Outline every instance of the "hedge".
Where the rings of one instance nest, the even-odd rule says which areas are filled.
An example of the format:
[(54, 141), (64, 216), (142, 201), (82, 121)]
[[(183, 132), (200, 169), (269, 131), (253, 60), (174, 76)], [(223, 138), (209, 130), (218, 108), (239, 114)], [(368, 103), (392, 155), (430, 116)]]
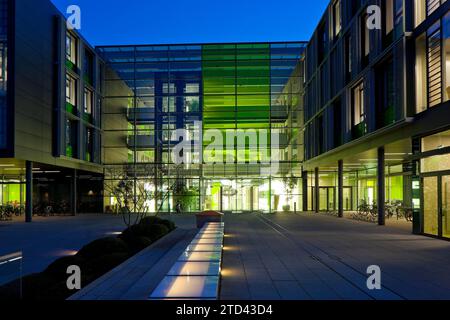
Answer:
[(132, 226), (123, 231), (123, 233), (117, 237), (108, 237), (95, 240), (87, 244), (80, 249), (76, 255), (61, 257), (50, 264), (43, 272), (33, 274), (23, 277), (21, 281), (17, 279), (1, 287), (0, 288), (0, 300), (13, 300), (18, 298), (19, 287), (22, 282), (22, 298), (26, 300), (65, 300), (76, 292), (68, 290), (66, 283), (68, 276), (66, 272), (69, 265), (78, 265), (81, 269), (81, 280), (82, 288), (122, 263), (138, 252), (149, 246), (176, 228), (173, 222), (156, 217), (147, 217), (141, 220), (139, 224)]

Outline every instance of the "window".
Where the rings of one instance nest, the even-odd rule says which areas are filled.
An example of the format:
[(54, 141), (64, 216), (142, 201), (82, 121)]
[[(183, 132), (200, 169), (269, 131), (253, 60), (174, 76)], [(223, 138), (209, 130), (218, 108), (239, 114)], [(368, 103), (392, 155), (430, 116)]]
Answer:
[(422, 138), (422, 147), (421, 152), (425, 152), (442, 149), (445, 148), (450, 148), (450, 130), (442, 132), (433, 135)]
[(341, 4), (340, 0), (337, 0), (333, 5), (333, 15), (334, 31), (334, 35), (335, 37), (339, 35), (340, 32), (342, 27), (341, 16)]
[(317, 117), (317, 128), (318, 146), (317, 144), (318, 150), (317, 149), (318, 154), (317, 155), (324, 153), (325, 149), (325, 131), (324, 118), (323, 114)]
[(340, 146), (343, 142), (342, 135), (343, 137), (342, 124), (342, 108), (341, 101), (342, 100), (338, 99), (333, 103), (333, 114), (334, 126), (333, 130), (334, 134), (334, 146), (335, 148)]
[(414, 15), (415, 25), (416, 27), (425, 20), (426, 14), (425, 0), (414, 0)]
[(185, 88), (185, 92), (183, 93), (190, 94), (198, 94), (199, 92), (199, 84), (197, 83), (187, 83)]
[(351, 80), (352, 68), (352, 39), (351, 35), (348, 35), (345, 40), (345, 78), (346, 82), (349, 82)]
[(76, 87), (77, 89), (77, 83), (76, 79), (75, 79), (69, 75), (67, 75), (66, 78), (66, 102), (70, 104), (70, 105), (74, 107), (77, 105), (77, 101), (76, 97), (77, 93)]
[(88, 84), (93, 85), (94, 73), (94, 56), (89, 50), (85, 50), (84, 63), (83, 70), (84, 68), (84, 79)]
[(176, 92), (176, 88), (174, 83), (164, 83), (163, 86), (163, 94), (175, 94)]
[(428, 96), (428, 107), (434, 107), (442, 102), (442, 60), (441, 53), (442, 49), (441, 42), (441, 37), (442, 33), (441, 31), (440, 22), (435, 23), (427, 32), (427, 80), (428, 86), (427, 90)]
[(450, 12), (444, 16), (442, 23), (443, 43), (443, 49), (444, 79), (444, 101), (450, 100)]
[(388, 35), (392, 33), (394, 28), (394, 1), (396, 0), (385, 0), (384, 6), (385, 16), (385, 35)]
[(67, 32), (66, 37), (66, 59), (74, 65), (76, 66), (77, 64), (77, 40), (75, 36), (74, 36), (69, 32)]
[(447, 0), (426, 0), (426, 10), (427, 16), (431, 15), (434, 11), (438, 9), (440, 5), (446, 1)]
[(175, 97), (163, 97), (163, 107), (162, 112), (169, 113), (169, 112), (171, 113), (175, 112)]
[(377, 127), (381, 128), (390, 124), (394, 123), (396, 118), (396, 104), (395, 93), (396, 93), (394, 81), (394, 69), (393, 60), (392, 59), (382, 64), (376, 71), (376, 104), (378, 109), (377, 112)]
[(4, 0), (0, 0), (0, 35), (5, 35), (7, 34), (8, 24), (8, 1)]
[(136, 162), (141, 163), (147, 163), (154, 162), (155, 160), (155, 151), (153, 150), (147, 150), (145, 151), (136, 151)]
[(416, 99), (416, 113), (424, 112), (427, 108), (427, 73), (426, 50), (426, 38), (425, 34), (423, 34), (416, 39), (416, 54), (415, 77)]
[(6, 44), (0, 42), (0, 91), (5, 91), (6, 89), (7, 75), (7, 53)]
[(325, 53), (327, 41), (327, 35), (325, 31), (325, 23), (324, 23), (319, 27), (318, 34), (318, 64), (320, 65), (323, 60), (325, 56)]
[(93, 92), (90, 90), (86, 88), (85, 87), (84, 94), (84, 113), (90, 115), (92, 115), (93, 107)]
[(85, 133), (85, 146), (86, 150), (85, 155), (85, 160), (91, 162), (93, 161), (94, 141), (94, 132), (92, 128), (86, 128)]
[(171, 137), (172, 131), (176, 129), (176, 125), (174, 124), (163, 124), (162, 127), (163, 131), (162, 136), (163, 141), (170, 141), (171, 139)]
[(66, 146), (65, 155), (68, 157), (73, 157), (75, 158), (77, 154), (77, 148), (76, 150), (77, 145), (76, 140), (77, 142), (77, 122), (75, 121), (70, 120), (66, 120), (65, 137), (65, 142)]
[(369, 60), (370, 46), (370, 34), (369, 29), (367, 26), (367, 21), (368, 17), (365, 13), (361, 18), (361, 31), (360, 29), (361, 37), (361, 61), (362, 67), (368, 66), (367, 65)]
[(190, 96), (186, 97), (185, 98), (185, 108), (184, 112), (199, 112), (199, 97), (197, 96), (188, 97)]
[(365, 109), (364, 86), (364, 82), (362, 82), (352, 89), (352, 96), (353, 118), (353, 125), (356, 126), (360, 125), (360, 124), (365, 122), (366, 118)]
[(443, 3), (447, 1), (448, 0), (414, 0), (414, 17), (415, 25), (416, 27), (424, 21), (426, 17), (430, 15), (440, 7)]
[(351, 17), (354, 17), (357, 13), (359, 10), (361, 6), (361, 0), (345, 0), (350, 2), (351, 12)]
[(139, 124), (141, 125), (136, 125), (136, 135), (146, 135), (144, 136), (154, 135), (154, 124)]

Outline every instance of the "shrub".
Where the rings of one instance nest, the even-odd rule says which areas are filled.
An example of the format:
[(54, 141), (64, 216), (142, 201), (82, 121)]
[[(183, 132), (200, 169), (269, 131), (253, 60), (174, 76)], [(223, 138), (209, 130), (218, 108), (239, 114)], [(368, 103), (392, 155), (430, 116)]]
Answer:
[(161, 221), (160, 224), (165, 225), (169, 231), (171, 231), (175, 230), (176, 227), (174, 222), (173, 222), (169, 220), (165, 220), (165, 219)]
[(169, 233), (169, 231), (168, 227), (162, 224), (152, 224), (154, 225), (149, 225), (145, 226), (145, 236), (151, 239), (152, 241), (153, 242), (159, 239), (168, 233)]
[(149, 216), (145, 217), (140, 220), (140, 224), (143, 225), (147, 225), (160, 223), (163, 219), (160, 218), (156, 216)]
[(74, 256), (68, 256), (62, 257), (56, 260), (52, 263), (45, 269), (43, 273), (54, 278), (58, 280), (63, 280), (68, 277), (67, 272), (67, 268), (72, 265), (78, 265), (82, 271), (85, 265), (86, 261), (80, 256)]
[(141, 218), (140, 224), (143, 225), (149, 225), (160, 224), (164, 225), (169, 229), (167, 230), (172, 231), (176, 228), (174, 223), (172, 221), (164, 219), (154, 216), (150, 216), (142, 219)]
[(23, 299), (28, 300), (34, 300), (39, 298), (43, 292), (45, 292), (50, 287), (54, 286), (57, 281), (55, 278), (45, 273), (38, 273), (25, 276), (22, 280), (22, 295)]
[(137, 225), (133, 225), (124, 230), (118, 237), (126, 242), (128, 242), (129, 239), (139, 237), (144, 235), (145, 234), (145, 230), (144, 232), (145, 227), (143, 225), (139, 224)]
[(84, 246), (76, 255), (79, 256), (87, 260), (94, 259), (103, 255), (117, 253), (128, 253), (129, 249), (127, 245), (122, 239), (113, 237), (107, 237), (105, 238), (101, 238), (94, 241)]
[[(78, 290), (69, 290), (66, 283), (67, 279), (65, 279), (60, 281), (56, 281), (41, 291), (36, 296), (31, 299), (36, 300), (53, 300), (58, 301), (65, 300), (76, 293)], [(83, 288), (96, 279), (91, 275), (87, 274), (82, 271), (81, 276), (81, 287)]]
[(142, 250), (152, 244), (152, 240), (147, 237), (139, 236), (130, 236), (124, 239), (129, 247), (132, 254), (136, 253)]
[(128, 243), (131, 238), (144, 237), (149, 238), (153, 242), (168, 233), (169, 231), (168, 227), (162, 224), (156, 223), (158, 224), (140, 224), (131, 226), (124, 231), (119, 237)]
[(108, 272), (129, 258), (129, 253), (119, 252), (114, 253), (106, 254), (96, 258), (89, 261), (86, 270), (89, 278), (97, 278)]

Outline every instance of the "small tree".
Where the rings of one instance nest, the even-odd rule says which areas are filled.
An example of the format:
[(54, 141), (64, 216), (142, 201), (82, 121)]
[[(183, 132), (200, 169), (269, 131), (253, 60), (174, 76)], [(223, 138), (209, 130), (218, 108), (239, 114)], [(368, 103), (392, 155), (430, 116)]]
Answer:
[(144, 174), (138, 178), (136, 166), (124, 166), (110, 167), (105, 169), (105, 176), (107, 180), (105, 183), (105, 191), (116, 199), (117, 205), (117, 212), (122, 215), (125, 225), (130, 226), (136, 224), (148, 213), (149, 209), (147, 205), (148, 202), (155, 198), (155, 192), (150, 190), (147, 186), (153, 181), (153, 176), (157, 169), (153, 166), (146, 165), (146, 166), (140, 168)]
[(298, 178), (291, 175), (289, 176), (284, 176), (283, 178), (283, 182), (285, 190), (287, 200), (286, 207), (290, 205), (289, 204), (292, 199), (292, 193), (298, 182)]

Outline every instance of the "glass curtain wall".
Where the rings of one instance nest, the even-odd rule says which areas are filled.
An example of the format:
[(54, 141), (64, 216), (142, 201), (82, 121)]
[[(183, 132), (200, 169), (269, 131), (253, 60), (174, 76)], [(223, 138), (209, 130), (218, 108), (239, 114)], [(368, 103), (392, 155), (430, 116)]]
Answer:
[[(144, 209), (150, 212), (161, 211), (175, 211), (179, 205), (186, 213), (209, 209), (230, 212), (253, 211), (291, 211), (301, 208), (300, 174), (303, 149), (300, 128), (302, 107), (300, 97), (302, 79), (300, 62), (304, 48), (304, 43), (225, 44), (115, 47), (102, 47), (97, 49), (107, 63), (104, 105), (106, 181), (105, 204), (113, 209), (118, 203), (113, 191), (122, 180), (134, 181), (132, 204), (145, 202)], [(173, 135), (175, 129), (186, 129), (188, 140), (200, 143), (183, 154), (188, 163), (181, 165), (174, 165), (171, 152), (179, 141)], [(269, 165), (273, 161), (274, 170), (262, 176), (261, 164)], [(220, 144), (221, 149), (208, 152), (213, 142)], [(272, 143), (271, 134), (278, 134), (279, 144)], [(146, 199), (140, 199), (139, 190), (143, 191)], [(220, 139), (211, 138), (218, 133)]]
[(5, 149), (7, 146), (7, 133), (6, 129), (7, 113), (7, 101), (6, 97), (7, 83), (7, 25), (8, 21), (7, 16), (7, 0), (0, 0), (0, 149)]

